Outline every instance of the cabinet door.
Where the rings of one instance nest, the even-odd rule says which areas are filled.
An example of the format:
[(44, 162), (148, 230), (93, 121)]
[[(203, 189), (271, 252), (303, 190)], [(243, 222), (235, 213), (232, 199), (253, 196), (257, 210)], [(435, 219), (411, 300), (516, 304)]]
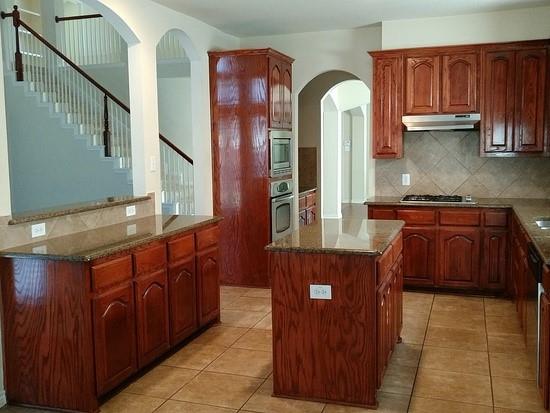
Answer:
[(543, 400), (545, 410), (550, 407), (550, 301), (547, 294), (542, 294), (540, 302), (540, 340), (539, 347), (540, 355), (538, 368), (539, 368), (540, 379), (539, 384), (541, 393)]
[(442, 113), (461, 113), (476, 112), (478, 109), (478, 92), (477, 88), (478, 82), (478, 53), (464, 53), (466, 54), (448, 55), (442, 56)]
[(165, 269), (147, 276), (144, 276), (136, 280), (136, 297), (137, 319), (138, 349), (138, 359), (140, 368), (147, 364), (166, 351), (170, 347), (169, 332), (169, 304), (167, 276)]
[(440, 286), (457, 287), (479, 287), (479, 266), (480, 244), (480, 230), (477, 228), (440, 228), (438, 246), (440, 253), (440, 264), (439, 275), (437, 284)]
[(194, 257), (169, 269), (169, 291), (170, 313), (170, 338), (172, 346), (180, 342), (191, 335), (197, 329), (196, 296), (195, 261)]
[(439, 56), (424, 56), (420, 57), (406, 57), (406, 70), (405, 113), (411, 115), (437, 113), (440, 111), (440, 62), (441, 60)]
[(378, 387), (382, 386), (381, 385), (386, 366), (387, 343), (386, 338), (387, 333), (386, 322), (387, 297), (386, 295), (387, 285), (382, 285), (377, 292), (377, 373)]
[(269, 62), (269, 111), (270, 115), (269, 124), (269, 128), (277, 128), (279, 129), (283, 127), (283, 92), (282, 94), (283, 71), (282, 62), (270, 57)]
[(486, 153), (495, 152), (509, 152), (513, 151), (515, 97), (515, 51), (493, 51), (484, 54), (484, 73), (483, 77), (484, 97), (482, 123), (482, 145)]
[(402, 157), (403, 148), (402, 103), (402, 57), (374, 58), (373, 106), (373, 154), (374, 158), (398, 158)]
[(102, 395), (117, 386), (137, 370), (135, 323), (134, 298), (133, 285), (130, 283), (119, 288), (111, 290), (93, 299), (93, 311), (95, 358), (95, 363), (97, 382), (97, 395)]
[(404, 282), (408, 285), (434, 285), (436, 273), (436, 260), (437, 232), (436, 228), (430, 227), (414, 227), (403, 229), (403, 272)]
[(210, 322), (219, 318), (220, 308), (219, 275), (219, 252), (217, 247), (198, 254), (197, 261), (198, 302), (198, 307), (199, 325), (202, 326)]
[(515, 117), (514, 150), (517, 152), (542, 152), (544, 148), (544, 126), (546, 81), (547, 53), (546, 49), (535, 49), (533, 50), (521, 50), (516, 53), (516, 94)]
[(282, 128), (287, 129), (292, 129), (292, 65), (287, 63), (283, 64), (282, 85), (282, 105), (283, 109), (282, 118)]
[(506, 283), (508, 240), (508, 231), (505, 229), (485, 229), (483, 238), (482, 257), (481, 286), (486, 289), (504, 290)]

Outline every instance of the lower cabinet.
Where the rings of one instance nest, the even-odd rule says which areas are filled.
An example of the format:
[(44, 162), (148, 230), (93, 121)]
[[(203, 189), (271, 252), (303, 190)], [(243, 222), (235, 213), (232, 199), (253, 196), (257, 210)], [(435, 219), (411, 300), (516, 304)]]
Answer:
[(169, 269), (169, 289), (170, 319), (171, 323), (170, 330), (170, 336), (171, 344), (174, 345), (180, 342), (189, 336), (196, 330), (198, 325), (197, 314), (197, 302), (195, 264), (195, 259), (193, 257)]
[(437, 231), (435, 228), (423, 227), (413, 227), (403, 229), (403, 276), (406, 281), (418, 285), (434, 286), (436, 271), (436, 259)]
[(137, 349), (135, 329), (134, 285), (130, 282), (94, 298), (92, 302), (94, 326), (94, 337), (96, 372), (96, 385), (98, 394), (104, 394), (113, 388), (137, 371)]
[(219, 281), (219, 252), (218, 248), (214, 248), (198, 254), (197, 261), (198, 294), (199, 324), (201, 326), (219, 318), (220, 308)]
[(545, 409), (550, 409), (550, 300), (547, 294), (542, 294), (540, 301), (540, 344), (539, 371), (540, 375), (539, 386)]
[(168, 284), (166, 270), (161, 270), (150, 275), (140, 277), (135, 283), (137, 322), (138, 348), (138, 362), (140, 368), (148, 364), (160, 355), (167, 351), (170, 346), (169, 332), (168, 299)]
[(480, 229), (476, 228), (440, 228), (439, 233), (440, 265), (438, 285), (452, 287), (470, 287), (475, 288), (479, 286)]
[(508, 257), (507, 253), (508, 247), (508, 231), (505, 229), (486, 228), (483, 233), (482, 254), (482, 259), (480, 279), (481, 287), (488, 290), (503, 290), (506, 286), (506, 277), (508, 265), (507, 266)]

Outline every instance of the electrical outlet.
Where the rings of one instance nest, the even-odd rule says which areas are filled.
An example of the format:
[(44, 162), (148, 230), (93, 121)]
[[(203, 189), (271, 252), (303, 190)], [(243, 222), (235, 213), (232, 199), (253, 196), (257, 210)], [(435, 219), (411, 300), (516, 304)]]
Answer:
[(310, 287), (310, 299), (327, 300), (331, 300), (332, 298), (332, 294), (331, 285), (317, 285), (311, 284)]
[(46, 224), (44, 223), (39, 223), (41, 224), (36, 224), (31, 226), (31, 237), (34, 238), (44, 236), (46, 235)]
[(402, 186), (409, 186), (411, 185), (410, 174), (402, 174)]
[(137, 228), (136, 224), (132, 224), (127, 226), (127, 236), (131, 236), (136, 234), (137, 232)]
[(131, 205), (126, 207), (126, 216), (128, 217), (135, 216), (136, 214), (136, 207), (135, 205)]

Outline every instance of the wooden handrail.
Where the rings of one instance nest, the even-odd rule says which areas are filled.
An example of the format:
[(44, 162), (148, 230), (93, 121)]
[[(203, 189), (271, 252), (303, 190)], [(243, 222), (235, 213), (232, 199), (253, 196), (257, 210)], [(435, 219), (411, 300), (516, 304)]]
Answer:
[[(109, 98), (129, 114), (130, 114), (130, 108), (105, 88), (83, 70), (31, 27), (20, 19), (17, 6), (14, 6), (14, 13), (9, 13), (1, 12), (0, 15), (2, 19), (9, 17), (13, 17), (17, 37), (19, 25), (23, 27), (41, 42), (68, 65), (78, 72), (78, 73), (103, 93), (105, 98)], [(194, 164), (193, 159), (180, 149), (172, 142), (163, 135), (159, 133), (159, 139), (192, 165)], [(16, 55), (16, 59), (17, 81), (23, 81), (23, 66), (21, 61), (20, 63), (20, 68), (17, 70), (17, 52)], [(16, 38), (17, 44), (19, 40)]]
[(67, 21), (81, 20), (90, 19), (102, 18), (103, 16), (100, 14), (86, 14), (88, 15), (83, 15), (67, 16), (63, 17), (55, 16), (55, 22), (57, 23)]

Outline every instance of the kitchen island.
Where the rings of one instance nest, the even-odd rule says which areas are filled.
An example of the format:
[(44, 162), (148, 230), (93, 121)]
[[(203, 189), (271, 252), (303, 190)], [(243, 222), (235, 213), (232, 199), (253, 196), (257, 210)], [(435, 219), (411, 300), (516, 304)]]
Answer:
[(402, 221), (355, 219), (321, 220), (314, 225), (302, 227), (287, 237), (268, 245), (269, 271), (272, 284), (273, 352), (274, 396), (345, 404), (373, 408), (377, 407), (376, 392), (381, 384), (385, 369), (396, 343), (400, 340), (402, 321)]

